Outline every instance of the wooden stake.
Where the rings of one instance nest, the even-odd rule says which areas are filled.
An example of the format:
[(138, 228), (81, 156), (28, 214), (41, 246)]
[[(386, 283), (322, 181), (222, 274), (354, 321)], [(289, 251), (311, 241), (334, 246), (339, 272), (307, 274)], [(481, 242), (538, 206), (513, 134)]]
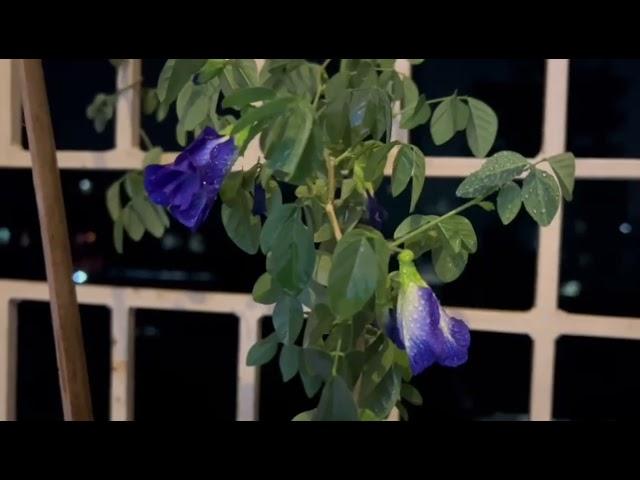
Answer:
[(22, 96), (33, 170), (33, 178), (37, 201), (48, 283), (64, 416), (65, 420), (92, 420), (92, 408), (78, 304), (72, 278), (72, 260), (59, 172), (57, 164), (55, 145), (41, 59), (25, 59), (20, 61)]

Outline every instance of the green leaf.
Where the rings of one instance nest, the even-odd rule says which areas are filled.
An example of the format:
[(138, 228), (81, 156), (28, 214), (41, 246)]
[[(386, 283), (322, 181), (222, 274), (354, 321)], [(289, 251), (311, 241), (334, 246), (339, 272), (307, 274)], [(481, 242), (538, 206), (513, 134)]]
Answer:
[(416, 388), (409, 384), (406, 383), (401, 386), (401, 397), (413, 405), (417, 406), (421, 406), (423, 403), (423, 399), (420, 393)]
[(425, 180), (425, 158), (421, 151), (416, 147), (412, 148), (413, 156), (412, 179), (412, 192), (411, 197), (410, 212), (413, 212), (422, 192)]
[(331, 378), (324, 387), (313, 421), (358, 421), (359, 417), (358, 410), (353, 398), (352, 394), (344, 380), (338, 376)]
[(144, 233), (145, 229), (143, 224), (140, 218), (133, 208), (132, 204), (130, 202), (123, 210), (121, 216), (124, 228), (131, 239), (135, 241), (139, 241), (142, 237)]
[(161, 221), (165, 228), (168, 228), (170, 225), (170, 221), (168, 216), (166, 213), (164, 208), (158, 205), (154, 204), (153, 205), (154, 209), (155, 208), (158, 215)]
[(443, 237), (456, 254), (464, 247), (468, 252), (473, 253), (477, 250), (477, 238), (471, 222), (463, 216), (455, 215), (441, 221), (437, 226)]
[(107, 191), (106, 196), (106, 203), (109, 214), (112, 220), (115, 221), (119, 218), (122, 208), (121, 204), (120, 191), (121, 180), (118, 180), (111, 185)]
[(316, 410), (315, 408), (310, 410), (302, 412), (295, 416), (292, 420), (293, 421), (312, 421), (317, 409)]
[(534, 167), (524, 181), (522, 192), (522, 198), (526, 209), (533, 219), (541, 226), (548, 226), (552, 221), (559, 208), (560, 200), (560, 191), (557, 183), (552, 175)]
[(327, 334), (331, 329), (333, 321), (333, 316), (328, 306), (321, 303), (317, 303), (307, 318), (303, 340), (303, 347), (322, 345), (323, 335)]
[(273, 280), (269, 273), (265, 272), (258, 279), (253, 287), (252, 294), (253, 299), (258, 303), (267, 305), (276, 303), (283, 294), (284, 294), (282, 290)]
[(117, 69), (118, 68), (125, 62), (125, 59), (109, 59), (109, 61), (113, 67)]
[(401, 104), (403, 111), (414, 111), (419, 103), (419, 91), (413, 79), (409, 76), (404, 76), (402, 80), (403, 92), (403, 98)]
[(376, 140), (380, 139), (391, 124), (391, 110), (388, 96), (384, 91), (377, 87), (371, 88), (362, 88), (356, 89), (351, 92), (351, 98), (349, 104), (349, 115), (351, 130), (352, 141), (358, 139), (362, 139), (370, 135)]
[(283, 378), (283, 382), (287, 382), (295, 376), (298, 371), (300, 354), (300, 347), (293, 345), (284, 344), (279, 359), (279, 366)]
[(312, 107), (307, 104), (300, 104), (295, 108), (291, 109), (285, 118), (285, 122), (277, 137), (267, 147), (265, 154), (269, 168), (275, 172), (282, 172), (286, 175), (285, 179), (292, 183), (299, 184), (311, 174), (313, 166), (308, 157), (304, 155), (307, 144), (310, 140), (314, 121), (314, 113)]
[(468, 252), (464, 250), (460, 250), (457, 254), (446, 247), (438, 247), (432, 250), (432, 254), (434, 269), (439, 278), (446, 283), (453, 281), (461, 275), (466, 265), (468, 258)]
[(575, 156), (571, 153), (563, 153), (549, 158), (547, 159), (558, 181), (563, 196), (566, 201), (571, 201), (575, 180)]
[(486, 156), (495, 141), (498, 127), (498, 120), (496, 114), (488, 105), (481, 101), (473, 98), (467, 98), (470, 113), (470, 117), (466, 130), (467, 142), (474, 156), (481, 158)]
[(418, 100), (417, 104), (402, 111), (400, 126), (403, 129), (411, 130), (427, 122), (432, 114), (430, 104), (427, 104), (424, 95), (421, 95)]
[(203, 59), (170, 59), (165, 64), (159, 76), (157, 90), (157, 95), (160, 101), (165, 105), (171, 104), (176, 98), (186, 83), (191, 79), (192, 75), (199, 71), (206, 61)]
[(530, 163), (523, 156), (515, 152), (507, 151), (503, 151), (497, 153), (485, 161), (481, 167), (466, 178), (458, 187), (456, 191), (456, 195), (463, 198), (471, 198), (485, 195), (518, 177)]
[(413, 65), (419, 65), (423, 63), (424, 61), (424, 59), (409, 59), (410, 64)]
[(354, 230), (344, 235), (338, 243), (333, 255), (328, 288), (330, 308), (338, 315), (345, 318), (351, 316), (360, 310), (373, 295), (378, 281), (377, 257), (366, 237)]
[(161, 158), (164, 150), (160, 147), (154, 147), (145, 154), (143, 161), (143, 167), (154, 164), (158, 164), (161, 162)]
[(308, 285), (313, 273), (315, 262), (315, 251), (312, 231), (302, 223), (296, 215), (294, 221), (287, 223), (289, 229), (281, 231), (275, 239), (274, 246), (267, 258), (267, 270), (284, 290), (292, 295), (297, 295)]
[(236, 59), (232, 61), (233, 69), (233, 73), (239, 88), (243, 88), (257, 86), (258, 82), (258, 74), (256, 61), (253, 59)]
[(176, 124), (176, 139), (179, 144), (183, 147), (185, 147), (187, 143), (187, 131), (184, 127), (184, 125), (181, 121)]
[(227, 61), (223, 59), (208, 59), (207, 61), (198, 73), (196, 79), (196, 83), (201, 84), (206, 83), (212, 80), (220, 75), (224, 69), (227, 64)]
[(140, 197), (145, 195), (145, 191), (144, 184), (142, 176), (140, 172), (129, 172), (125, 177), (125, 189), (130, 198)]
[(282, 98), (278, 98), (268, 102), (257, 108), (253, 108), (244, 113), (232, 129), (230, 133), (232, 135), (236, 134), (255, 123), (264, 119), (270, 119), (284, 113), (291, 105), (295, 99), (291, 97), (284, 97)]
[(251, 347), (247, 355), (246, 364), (249, 366), (260, 366), (270, 361), (276, 354), (278, 346), (278, 342), (275, 333), (272, 333), (271, 335), (259, 341)]
[(275, 239), (279, 236), (282, 231), (287, 231), (295, 221), (295, 215), (299, 212), (295, 204), (281, 204), (270, 212), (268, 217), (264, 224), (260, 238), (260, 245), (262, 252), (266, 254), (270, 252), (274, 243)]
[(151, 115), (155, 111), (159, 104), (159, 100), (157, 96), (156, 90), (152, 88), (144, 88), (142, 92), (143, 98), (142, 108), (145, 115)]
[[(437, 247), (442, 243), (437, 229), (433, 227), (424, 232), (420, 237), (411, 240), (405, 244), (405, 248), (412, 250), (417, 258), (427, 251)], [(408, 217), (399, 225), (394, 233), (394, 239), (400, 238), (419, 227), (439, 218), (436, 216), (413, 215)]]
[(239, 110), (246, 106), (255, 102), (269, 100), (273, 99), (275, 97), (275, 93), (272, 89), (264, 87), (251, 87), (235, 91), (223, 100), (223, 108), (235, 108)]
[(251, 196), (245, 191), (240, 191), (235, 201), (231, 204), (223, 203), (221, 210), (222, 221), (228, 235), (235, 244), (241, 249), (247, 253), (254, 254), (258, 252), (261, 229), (261, 225), (260, 218), (251, 212)]
[(400, 394), (401, 380), (400, 376), (395, 368), (390, 368), (373, 390), (365, 399), (363, 403), (363, 407), (371, 411), (377, 416), (381, 418), (386, 418), (390, 413), (396, 403), (400, 398)]
[(295, 298), (287, 295), (279, 299), (273, 311), (272, 317), (275, 330), (278, 337), (283, 343), (289, 344), (293, 344), (297, 338), (302, 328), (304, 319), (302, 306), (300, 302)]
[(455, 94), (441, 102), (436, 108), (431, 118), (430, 129), (431, 135), (435, 144), (440, 145), (444, 144), (452, 138), (456, 131), (456, 105), (455, 103), (456, 99)]
[(411, 148), (407, 145), (403, 145), (398, 150), (394, 160), (391, 182), (392, 195), (395, 197), (401, 194), (407, 186), (412, 174), (414, 165), (413, 152)]
[(323, 380), (321, 376), (314, 373), (307, 365), (307, 362), (303, 354), (303, 356), (299, 364), (299, 373), (302, 380), (303, 386), (306, 394), (308, 398), (312, 398), (319, 390), (323, 384)]
[(465, 129), (468, 123), (469, 117), (470, 115), (469, 108), (457, 97), (454, 103), (455, 107), (454, 112), (454, 122), (456, 131), (461, 131)]
[(115, 220), (113, 228), (113, 236), (114, 246), (116, 250), (119, 254), (123, 254), (123, 238), (124, 228), (122, 218), (119, 217)]
[(326, 351), (319, 348), (310, 347), (303, 349), (303, 358), (307, 368), (308, 372), (318, 376), (321, 378), (326, 379), (330, 377), (332, 373), (333, 359), (331, 355)]
[(193, 130), (208, 117), (209, 113), (211, 97), (207, 88), (205, 85), (198, 85), (188, 82), (184, 86), (177, 98), (176, 107), (178, 117), (185, 131), (189, 131)]
[(478, 202), (478, 206), (484, 210), (490, 212), (490, 211), (494, 211), (496, 208), (494, 204), (490, 201), (483, 201), (479, 203)]
[(243, 172), (239, 171), (232, 171), (225, 177), (219, 192), (222, 201), (227, 204), (232, 204), (237, 201), (238, 192), (241, 187), (243, 178)]
[(86, 115), (88, 119), (92, 119), (94, 123), (94, 127), (97, 132), (103, 132), (107, 124), (113, 117), (115, 110), (116, 95), (107, 95), (103, 93), (98, 93), (91, 104), (86, 108)]
[(138, 215), (145, 229), (151, 233), (155, 238), (161, 238), (165, 231), (165, 227), (161, 219), (156, 210), (146, 197), (138, 196), (131, 201), (131, 205)]
[(329, 281), (329, 274), (331, 266), (331, 254), (327, 252), (323, 251), (316, 251), (316, 261), (314, 269), (313, 278), (317, 283), (326, 287)]
[(506, 225), (510, 223), (517, 215), (520, 210), (522, 202), (522, 199), (520, 187), (514, 182), (509, 182), (500, 189), (497, 198), (497, 207), (498, 213), (503, 224)]
[(405, 407), (399, 402), (396, 404), (396, 408), (398, 409), (401, 419), (405, 421), (408, 421), (408, 413)]

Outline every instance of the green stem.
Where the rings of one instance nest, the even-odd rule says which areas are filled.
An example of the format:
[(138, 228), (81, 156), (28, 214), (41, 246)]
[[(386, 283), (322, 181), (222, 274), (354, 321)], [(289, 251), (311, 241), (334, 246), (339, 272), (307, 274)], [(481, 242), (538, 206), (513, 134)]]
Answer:
[(317, 80), (318, 86), (315, 97), (311, 105), (315, 108), (316, 107), (321, 95), (325, 88), (326, 84), (321, 84), (322, 80), (322, 74), (325, 70), (331, 59), (327, 59), (321, 66), (318, 70)]
[(127, 86), (120, 89), (115, 92), (115, 95), (118, 96), (128, 90), (142, 83), (142, 78), (140, 78), (140, 79)]
[[(428, 104), (436, 103), (441, 102), (450, 98), (451, 98), (451, 95), (444, 97), (442, 97), (426, 101), (425, 103)], [(465, 96), (459, 96), (457, 98), (462, 99), (466, 99), (469, 97)]]
[(332, 376), (337, 376), (337, 370), (339, 358), (341, 355), (342, 338), (338, 338), (338, 341), (337, 345), (336, 350), (334, 353), (334, 360), (332, 370)]
[(148, 136), (144, 130), (145, 129), (140, 128), (140, 135), (144, 143), (147, 150), (151, 150), (153, 147), (153, 145)]
[(430, 222), (423, 225), (408, 233), (394, 241), (389, 243), (390, 248), (394, 248), (423, 233), (446, 219), (463, 211), (470, 207), (478, 204), (484, 200), (488, 196), (495, 192), (493, 189), (492, 191), (483, 196), (473, 199)]
[(331, 158), (327, 155), (326, 162), (328, 177), (328, 185), (327, 198), (325, 206), (325, 211), (329, 219), (336, 241), (340, 241), (342, 234), (333, 203), (335, 195), (336, 184), (335, 179), (335, 165)]

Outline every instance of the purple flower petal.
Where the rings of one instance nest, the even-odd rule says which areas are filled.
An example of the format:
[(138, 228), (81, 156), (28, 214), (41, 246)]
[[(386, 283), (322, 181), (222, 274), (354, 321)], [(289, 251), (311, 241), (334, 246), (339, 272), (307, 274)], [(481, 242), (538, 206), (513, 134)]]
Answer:
[(412, 372), (416, 375), (435, 363), (451, 367), (460, 365), (467, 360), (470, 341), (469, 329), (463, 321), (450, 317), (442, 308), (431, 288), (412, 284), (401, 290), (398, 300), (398, 319), (399, 331), (404, 342), (409, 359)]
[(385, 332), (392, 342), (400, 349), (405, 350), (405, 345), (403, 340), (401, 334), (399, 327), (395, 310), (390, 310), (388, 315), (387, 322), (385, 326)]
[(161, 166), (157, 165), (148, 166), (144, 172), (144, 184), (149, 197), (153, 202), (168, 208), (171, 214), (184, 225), (194, 230), (200, 227), (208, 215), (221, 187), (235, 160), (237, 151), (232, 138), (226, 140), (211, 128), (207, 126), (200, 135), (178, 156), (173, 164)]
[(377, 200), (374, 196), (367, 195), (367, 208), (366, 212), (367, 217), (366, 220), (369, 225), (378, 230), (381, 230), (388, 216), (388, 213)]
[(198, 229), (207, 217), (213, 204), (213, 200), (209, 199), (203, 191), (198, 191), (192, 198), (189, 204), (184, 208), (180, 208), (176, 206), (171, 206), (169, 209), (170, 213), (181, 223), (194, 231)]
[(256, 183), (254, 187), (254, 202), (252, 212), (255, 215), (266, 215), (267, 211), (266, 200), (266, 193), (264, 189), (260, 183)]
[(150, 198), (153, 202), (162, 206), (168, 206), (171, 202), (171, 192), (178, 181), (182, 179), (186, 173), (175, 168), (171, 165), (148, 165), (144, 171), (144, 186)]

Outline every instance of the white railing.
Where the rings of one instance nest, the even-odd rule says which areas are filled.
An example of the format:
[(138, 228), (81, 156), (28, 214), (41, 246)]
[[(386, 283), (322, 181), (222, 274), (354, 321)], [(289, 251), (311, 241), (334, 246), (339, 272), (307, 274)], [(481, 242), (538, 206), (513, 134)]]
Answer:
[[(110, 417), (114, 420), (133, 420), (133, 393), (134, 325), (136, 309), (182, 310), (234, 314), (239, 318), (239, 341), (237, 371), (237, 400), (236, 419), (241, 420), (257, 420), (258, 390), (258, 369), (245, 366), (246, 352), (259, 337), (260, 318), (271, 314), (271, 308), (256, 304), (249, 294), (87, 285), (77, 286), (79, 303), (107, 306), (111, 311), (112, 353)], [(528, 335), (533, 340), (533, 354), (529, 416), (533, 420), (551, 420), (552, 413), (556, 342), (558, 336), (567, 335), (640, 339), (640, 319), (619, 317), (572, 314), (558, 308), (558, 300), (562, 215), (561, 211), (549, 227), (539, 229), (534, 307), (527, 311), (513, 311), (448, 307), (465, 318), (474, 330)], [(98, 170), (139, 168), (144, 154), (139, 147), (140, 109), (140, 92), (138, 87), (128, 90), (119, 97), (116, 114), (115, 148), (108, 151), (58, 151), (58, 162), (62, 169), (89, 169)], [(16, 398), (17, 316), (16, 302), (23, 300), (49, 301), (46, 282), (11, 280), (0, 280), (0, 419), (14, 419)], [(21, 106), (15, 60), (0, 60), (0, 167), (30, 168), (30, 156), (21, 146)], [(551, 59), (547, 61), (544, 103), (543, 140), (539, 158), (565, 151), (569, 61), (565, 59)], [(577, 162), (576, 179), (640, 180), (640, 159), (579, 158)], [(466, 157), (428, 157), (425, 163), (430, 177), (464, 177), (479, 167), (479, 160)], [(141, 60), (129, 60), (118, 70), (118, 88), (128, 86), (140, 78)], [(260, 152), (255, 140), (235, 169), (252, 166)], [(398, 60), (396, 68), (407, 73), (411, 70), (408, 61)], [(394, 126), (394, 139), (406, 139), (407, 133)], [(165, 160), (173, 159), (177, 153), (165, 153)], [(385, 172), (391, 174), (391, 164)]]

